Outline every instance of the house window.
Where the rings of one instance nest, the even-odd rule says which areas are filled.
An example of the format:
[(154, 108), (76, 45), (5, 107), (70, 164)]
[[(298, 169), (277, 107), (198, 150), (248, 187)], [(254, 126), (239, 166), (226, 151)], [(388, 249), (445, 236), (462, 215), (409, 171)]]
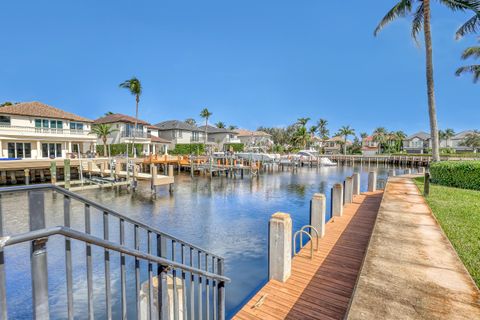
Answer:
[(42, 146), (42, 157), (47, 158), (52, 158), (61, 157), (62, 155), (62, 147), (61, 143), (43, 143)]
[(31, 143), (8, 143), (8, 157), (11, 158), (31, 158)]
[(71, 122), (70, 123), (70, 129), (72, 130), (76, 130), (80, 131), (83, 130), (83, 123)]
[(0, 116), (0, 125), (10, 125), (11, 123), (10, 117), (8, 116)]

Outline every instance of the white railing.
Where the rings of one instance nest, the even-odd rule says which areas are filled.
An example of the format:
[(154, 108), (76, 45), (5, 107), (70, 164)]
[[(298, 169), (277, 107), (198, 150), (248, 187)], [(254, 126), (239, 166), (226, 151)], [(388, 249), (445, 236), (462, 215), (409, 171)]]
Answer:
[(128, 131), (122, 130), (120, 133), (122, 138), (134, 138), (132, 137), (139, 138), (147, 138), (147, 132), (146, 132), (142, 130), (132, 130)]
[(40, 134), (68, 135), (94, 135), (88, 130), (69, 129), (57, 128), (51, 128), (20, 126), (16, 126), (0, 124), (0, 132), (9, 132), (17, 134), (31, 133)]

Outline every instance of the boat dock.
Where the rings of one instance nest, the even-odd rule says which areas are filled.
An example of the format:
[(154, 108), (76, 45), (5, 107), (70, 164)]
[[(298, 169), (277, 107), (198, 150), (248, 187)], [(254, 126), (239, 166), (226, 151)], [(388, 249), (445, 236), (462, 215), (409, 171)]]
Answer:
[(290, 278), (285, 283), (275, 280), (270, 280), (233, 318), (240, 320), (293, 319), (343, 319), (348, 307), (369, 241), (383, 194), (380, 190), (355, 196), (353, 203), (345, 205), (343, 216), (332, 219), (326, 224), (325, 236), (319, 240), (319, 250), (314, 252), (313, 259), (310, 259), (310, 249), (307, 245), (292, 260), (292, 269)]

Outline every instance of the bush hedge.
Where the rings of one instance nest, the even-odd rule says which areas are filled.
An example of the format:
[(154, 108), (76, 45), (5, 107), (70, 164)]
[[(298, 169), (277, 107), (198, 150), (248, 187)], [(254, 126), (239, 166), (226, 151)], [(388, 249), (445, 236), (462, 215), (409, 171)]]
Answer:
[(230, 143), (228, 144), (224, 144), (224, 150), (230, 151), (232, 148), (233, 152), (242, 152), (244, 149), (244, 144), (242, 143)]
[[(108, 148), (110, 148), (111, 156), (124, 155), (126, 154), (127, 148), (127, 144), (123, 143), (124, 144), (110, 144), (107, 148), (107, 155), (108, 153)], [(103, 144), (97, 144), (96, 149), (96, 150), (100, 157), (104, 155), (104, 148)], [(142, 155), (143, 149), (143, 148), (142, 144), (135, 144), (135, 148), (137, 149), (137, 156)], [(129, 156), (133, 156), (132, 144), (128, 144), (128, 146)]]
[(445, 161), (443, 162), (438, 162), (431, 164), (430, 169), (432, 182), (441, 185), (466, 189), (480, 190), (480, 161)]
[(199, 154), (203, 154), (205, 150), (204, 144), (177, 144), (173, 150), (169, 150), (168, 153), (174, 155), (188, 155), (193, 154), (197, 155)]

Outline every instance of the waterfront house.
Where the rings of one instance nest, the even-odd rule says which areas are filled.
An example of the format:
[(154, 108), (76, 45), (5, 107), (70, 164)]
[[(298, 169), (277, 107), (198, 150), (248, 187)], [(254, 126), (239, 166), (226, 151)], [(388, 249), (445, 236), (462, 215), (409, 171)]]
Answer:
[[(336, 136), (331, 138), (324, 141), (323, 145), (324, 153), (327, 154), (339, 154), (343, 153), (343, 146), (345, 142), (343, 137), (339, 136)], [(347, 147), (353, 143), (347, 139), (346, 145), (347, 143)]]
[[(108, 114), (94, 121), (94, 124), (110, 124), (115, 130), (107, 139), (107, 144), (132, 144), (135, 137), (135, 144), (142, 144), (142, 155), (148, 155), (152, 153), (164, 152), (167, 146), (170, 142), (164, 139), (159, 140), (154, 137), (152, 142), (152, 126), (148, 122), (139, 119), (136, 121), (135, 118), (127, 115), (116, 113), (118, 114)], [(103, 144), (103, 141), (99, 138), (97, 142), (99, 144)], [(137, 123), (137, 127), (135, 129), (135, 121)]]
[(270, 134), (262, 131), (252, 131), (244, 129), (236, 129), (235, 131), (240, 142), (244, 144), (245, 150), (250, 151), (259, 151), (257, 150), (265, 151), (269, 149), (274, 143)]
[(403, 148), (407, 153), (414, 154), (420, 154), (427, 153), (431, 147), (431, 137), (429, 133), (423, 132), (418, 132), (409, 136), (403, 140)]
[(88, 119), (39, 102), (24, 102), (16, 104), (0, 107), (0, 158), (11, 158), (34, 159), (57, 158), (75, 157), (80, 155), (93, 154), (97, 140), (96, 136), (90, 133), (91, 125), (93, 121)]
[(229, 144), (240, 144), (241, 140), (237, 136), (237, 132), (224, 128), (218, 128), (210, 125), (206, 127), (204, 126), (197, 127), (204, 133), (206, 128), (208, 145), (209, 143), (218, 150), (222, 150), (227, 151)]
[(169, 120), (155, 124), (156, 129), (157, 128), (159, 137), (170, 141), (170, 147), (173, 148), (178, 144), (187, 144), (204, 143), (204, 135), (198, 127), (194, 126), (182, 121), (176, 120)]
[(362, 155), (366, 156), (370, 156), (375, 155), (380, 153), (380, 146), (378, 142), (374, 140), (374, 136), (368, 136), (362, 139), (362, 145), (361, 149)]
[(461, 132), (460, 132), (455, 135), (447, 140), (443, 140), (439, 143), (441, 143), (441, 147), (451, 148), (455, 150), (455, 152), (459, 153), (466, 152), (472, 152), (475, 150), (471, 147), (462, 145), (469, 134), (473, 134), (475, 132), (472, 130), (466, 130)]

